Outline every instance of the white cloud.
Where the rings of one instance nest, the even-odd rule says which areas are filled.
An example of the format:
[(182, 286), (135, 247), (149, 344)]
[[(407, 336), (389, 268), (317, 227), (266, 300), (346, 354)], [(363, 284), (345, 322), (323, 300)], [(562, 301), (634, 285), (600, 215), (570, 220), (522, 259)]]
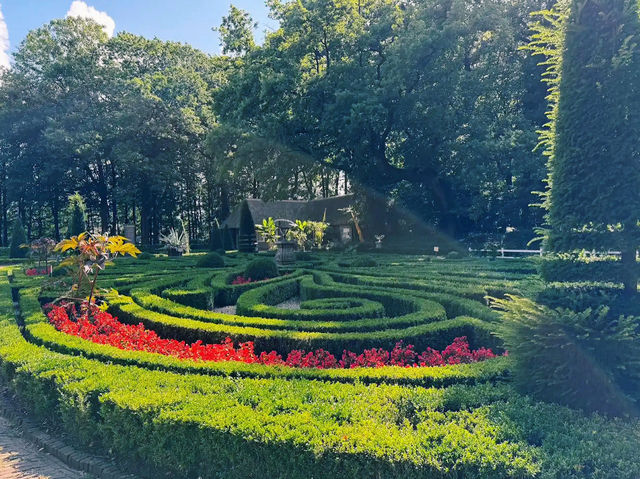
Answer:
[(10, 68), (10, 60), (9, 51), (10, 47), (9, 40), (9, 35), (7, 25), (4, 19), (0, 4), (0, 67)]
[(99, 11), (93, 7), (87, 5), (84, 1), (74, 0), (71, 4), (66, 16), (71, 17), (89, 18), (101, 25), (109, 37), (112, 37), (115, 29), (115, 21), (105, 12)]

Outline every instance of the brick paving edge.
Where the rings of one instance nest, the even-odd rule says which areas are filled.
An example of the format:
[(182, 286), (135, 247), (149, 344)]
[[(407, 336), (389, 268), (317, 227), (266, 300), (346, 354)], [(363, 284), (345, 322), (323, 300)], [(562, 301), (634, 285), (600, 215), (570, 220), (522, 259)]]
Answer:
[(32, 421), (19, 411), (14, 405), (10, 404), (6, 388), (0, 394), (0, 415), (22, 430), (23, 437), (45, 451), (58, 459), (70, 468), (91, 474), (100, 479), (137, 479), (137, 476), (122, 472), (113, 462), (76, 449), (61, 440), (51, 436), (37, 427)]

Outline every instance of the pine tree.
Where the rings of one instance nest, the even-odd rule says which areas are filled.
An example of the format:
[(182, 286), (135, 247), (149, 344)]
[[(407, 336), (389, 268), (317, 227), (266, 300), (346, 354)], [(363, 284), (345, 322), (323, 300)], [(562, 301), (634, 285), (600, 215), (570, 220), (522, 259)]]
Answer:
[(216, 226), (211, 229), (208, 247), (209, 251), (216, 251), (220, 250), (225, 249), (223, 242), (222, 232), (219, 227)]
[(230, 229), (226, 226), (225, 226), (222, 231), (223, 246), (226, 251), (232, 250), (236, 249), (235, 244), (232, 233), (231, 233)]
[(28, 252), (27, 248), (23, 248), (20, 246), (26, 243), (26, 236), (24, 228), (20, 217), (17, 217), (13, 223), (11, 234), (9, 254), (10, 258), (25, 258)]
[(67, 237), (76, 236), (86, 231), (86, 206), (82, 197), (78, 192), (68, 197), (69, 202), (67, 210), (69, 215), (69, 221), (67, 231)]
[(256, 248), (256, 241), (255, 224), (247, 201), (243, 201), (240, 212), (240, 219), (238, 243), (238, 251), (247, 253), (255, 252)]
[(552, 91), (552, 121), (545, 139), (549, 145), (549, 182), (545, 204), (548, 210), (547, 218), (550, 227), (546, 248), (556, 252), (576, 253), (582, 249), (604, 251), (616, 249), (622, 251), (622, 261), (617, 280), (624, 283), (626, 293), (637, 293), (636, 249), (640, 243), (640, 136), (637, 131), (640, 120), (640, 24), (636, 0), (573, 0), (562, 28), (562, 43), (557, 50), (559, 54), (552, 68), (556, 68), (557, 90)]

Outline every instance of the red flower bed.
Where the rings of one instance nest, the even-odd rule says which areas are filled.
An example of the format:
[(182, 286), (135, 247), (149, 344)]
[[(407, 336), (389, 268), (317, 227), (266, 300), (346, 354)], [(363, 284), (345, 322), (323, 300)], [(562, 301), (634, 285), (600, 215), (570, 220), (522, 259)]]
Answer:
[(49, 275), (51, 272), (52, 268), (53, 267), (49, 266), (45, 268), (35, 268), (37, 267), (27, 269), (25, 272), (26, 276), (32, 276)]
[(427, 366), (440, 366), (451, 364), (470, 363), (496, 357), (490, 349), (482, 348), (471, 351), (466, 337), (456, 338), (453, 343), (441, 352), (430, 348), (420, 354), (415, 351), (413, 345), (405, 345), (400, 341), (391, 352), (374, 348), (366, 350), (360, 354), (345, 350), (339, 360), (332, 354), (322, 349), (314, 351), (294, 350), (287, 355), (286, 360), (277, 351), (255, 353), (253, 342), (242, 343), (235, 347), (232, 340), (228, 337), (222, 344), (205, 344), (200, 341), (190, 344), (172, 339), (161, 339), (154, 331), (145, 329), (141, 323), (136, 326), (123, 324), (111, 315), (92, 306), (88, 315), (86, 308), (78, 312), (74, 304), (67, 304), (60, 306), (50, 306), (47, 314), (50, 321), (57, 330), (100, 344), (107, 344), (124, 350), (145, 351), (186, 359), (208, 361), (238, 361), (271, 365), (319, 369), (394, 366), (406, 367)]
[(246, 278), (242, 276), (237, 276), (236, 278), (232, 280), (231, 284), (233, 285), (237, 285), (246, 284), (254, 282), (250, 277), (248, 278)]

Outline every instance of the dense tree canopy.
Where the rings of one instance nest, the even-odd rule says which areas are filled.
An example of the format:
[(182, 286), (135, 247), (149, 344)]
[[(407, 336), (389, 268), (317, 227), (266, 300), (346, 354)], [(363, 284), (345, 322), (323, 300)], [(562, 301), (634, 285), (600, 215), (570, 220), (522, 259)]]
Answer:
[[(426, 219), (437, 222), (448, 229), (485, 226), (489, 230), (512, 223), (531, 224), (528, 208), (531, 191), (539, 186), (543, 163), (532, 151), (536, 141), (534, 130), (542, 119), (539, 107), (543, 92), (539, 85), (538, 67), (517, 49), (527, 40), (526, 13), (544, 6), (542, 2), (529, 2), (528, 7), (497, 1), (474, 3), (464, 1), (395, 2), (389, 0), (269, 2), (281, 29), (267, 37), (265, 45), (246, 54), (216, 98), (220, 120), (276, 142), (285, 150), (343, 170), (357, 180), (412, 207)], [(539, 95), (529, 111), (524, 100), (531, 93)]]
[(55, 21), (31, 32), (16, 52), (13, 68), (0, 74), (0, 204), (3, 245), (8, 243), (8, 226), (16, 215), (22, 219), (29, 238), (46, 235), (61, 237), (68, 222), (67, 197), (77, 191), (87, 200), (87, 228), (121, 232), (123, 224), (136, 223), (143, 243), (157, 243), (160, 232), (184, 219), (192, 240), (205, 239), (215, 224), (227, 216), (231, 207), (247, 196), (269, 199), (310, 198), (349, 192), (357, 183), (388, 201), (409, 208), (422, 219), (462, 236), (472, 230), (494, 233), (512, 225), (528, 231), (541, 219), (528, 208), (532, 190), (541, 189), (545, 161), (532, 151), (536, 143), (535, 131), (544, 123), (544, 86), (539, 82), (540, 66), (519, 48), (528, 41), (530, 12), (548, 6), (545, 0), (500, 1), (432, 0), (413, 2), (393, 0), (309, 0), (290, 2), (269, 0), (269, 6), (280, 27), (259, 46), (253, 40), (254, 21), (234, 6), (219, 28), (224, 55), (212, 57), (186, 45), (122, 33), (109, 39), (97, 24), (78, 17)]

